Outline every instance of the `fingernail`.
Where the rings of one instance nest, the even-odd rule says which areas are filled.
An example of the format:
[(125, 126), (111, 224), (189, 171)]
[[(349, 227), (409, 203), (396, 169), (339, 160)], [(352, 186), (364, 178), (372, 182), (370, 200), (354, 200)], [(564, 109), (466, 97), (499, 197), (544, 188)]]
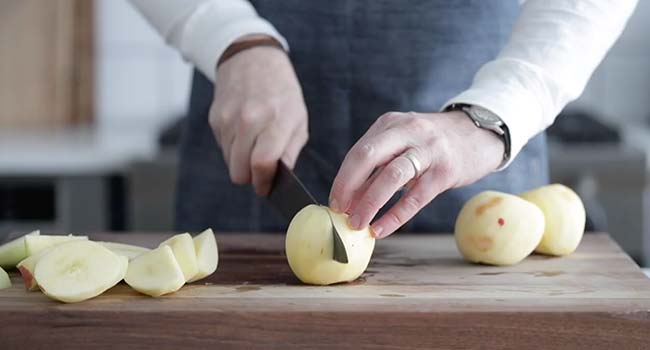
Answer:
[(361, 219), (359, 215), (355, 214), (354, 213), (349, 219), (348, 223), (351, 228), (355, 230), (361, 229), (359, 228)]
[(383, 231), (383, 227), (381, 226), (373, 226), (372, 225), (371, 230), (373, 237), (377, 238), (381, 238), (381, 234)]
[(338, 201), (335, 199), (331, 199), (330, 202), (330, 207), (333, 211), (338, 212), (342, 211), (340, 209), (340, 207)]

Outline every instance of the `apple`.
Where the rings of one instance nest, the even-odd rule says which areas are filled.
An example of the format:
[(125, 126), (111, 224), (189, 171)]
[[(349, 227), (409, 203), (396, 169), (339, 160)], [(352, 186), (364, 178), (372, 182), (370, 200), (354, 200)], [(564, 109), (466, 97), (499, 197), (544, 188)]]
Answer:
[(186, 282), (194, 282), (202, 279), (210, 275), (216, 271), (218, 264), (218, 249), (216, 240), (213, 232), (211, 229), (207, 229), (193, 238), (194, 246), (196, 254), (198, 268), (198, 272), (190, 279)]
[(0, 290), (8, 288), (10, 288), (12, 285), (11, 281), (6, 271), (1, 267), (0, 268)]
[(540, 208), (544, 215), (546, 224), (542, 238), (535, 250), (536, 252), (550, 255), (561, 256), (570, 254), (575, 251), (581, 240), (585, 229), (586, 215), (585, 208), (579, 196), (569, 188), (560, 184), (550, 184), (519, 195), (526, 200), (531, 202)]
[(125, 264), (128, 264), (128, 259), (117, 255), (106, 248), (95, 242), (84, 240), (77, 240), (55, 246), (36, 263), (34, 277), (43, 292), (53, 299), (68, 303), (79, 302), (98, 296), (121, 281), (124, 277), (126, 270)]
[(156, 297), (179, 290), (185, 284), (185, 277), (172, 249), (167, 245), (163, 245), (158, 248), (145, 253), (130, 261), (125, 278), (125, 282), (134, 289), (139, 292), (148, 295)]
[(25, 246), (25, 237), (30, 236), (35, 236), (41, 233), (38, 231), (34, 231), (0, 246), (0, 267), (10, 269), (15, 267), (17, 263), (27, 257), (27, 252)]
[(191, 235), (188, 233), (184, 233), (175, 235), (160, 244), (160, 246), (169, 246), (174, 254), (174, 255), (180, 266), (186, 281), (188, 281), (194, 277), (198, 272), (198, 265), (194, 242)]
[(146, 252), (150, 251), (150, 249), (138, 246), (128, 244), (109, 242), (98, 241), (98, 243), (118, 255), (127, 257), (130, 261), (131, 260), (140, 255)]
[(29, 235), (25, 237), (25, 246), (27, 257), (38, 253), (50, 247), (73, 241), (88, 240), (88, 236), (61, 235)]
[[(308, 205), (296, 214), (289, 225), (285, 242), (285, 249), (288, 262), (293, 272), (304, 284), (327, 285), (342, 282), (349, 282), (355, 280), (364, 272), (367, 267), (374, 249), (375, 241), (368, 228), (353, 231), (347, 224), (347, 215), (337, 213), (324, 206)], [(348, 254), (348, 264), (338, 262), (333, 259), (333, 244), (332, 221), (340, 235)]]
[(21, 275), (26, 288), (29, 291), (33, 291), (38, 289), (38, 285), (34, 277), (34, 272), (37, 262), (45, 255), (51, 251), (55, 247), (51, 247), (32, 255), (24, 259), (15, 266), (19, 271)]
[(545, 225), (543, 212), (535, 205), (517, 196), (493, 191), (486, 191), (480, 193), (469, 200), (462, 208), (455, 223), (455, 239), (458, 249), (466, 260), (473, 262), (494, 265), (514, 265), (530, 255), (541, 240)]

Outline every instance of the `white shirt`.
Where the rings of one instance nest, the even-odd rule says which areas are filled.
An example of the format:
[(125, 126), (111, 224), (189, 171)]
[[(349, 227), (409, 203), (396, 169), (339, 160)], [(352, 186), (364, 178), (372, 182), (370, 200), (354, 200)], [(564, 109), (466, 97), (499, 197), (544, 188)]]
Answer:
[[(511, 139), (511, 161), (531, 138), (551, 125), (561, 110), (580, 95), (592, 73), (623, 30), (638, 0), (528, 0), (523, 2), (520, 14), (506, 45), (495, 59), (487, 63), (476, 73), (472, 85), (446, 103), (445, 107), (453, 103), (463, 103), (481, 106), (498, 115), (509, 128)], [(267, 34), (279, 40), (288, 51), (289, 45), (270, 23), (258, 15), (252, 5), (247, 0), (131, 0), (168, 43), (180, 51), (185, 59), (191, 62), (211, 80), (215, 81), (215, 66), (220, 56), (230, 44), (239, 37), (249, 34)]]

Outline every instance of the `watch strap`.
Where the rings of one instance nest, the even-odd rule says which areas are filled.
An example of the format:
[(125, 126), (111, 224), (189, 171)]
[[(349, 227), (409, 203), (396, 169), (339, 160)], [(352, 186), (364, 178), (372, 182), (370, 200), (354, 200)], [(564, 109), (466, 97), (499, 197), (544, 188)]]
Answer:
[(271, 37), (265, 37), (259, 38), (249, 39), (237, 42), (232, 43), (223, 53), (218, 61), (217, 66), (218, 67), (223, 63), (238, 53), (251, 48), (262, 46), (275, 47), (284, 51), (284, 48), (280, 42), (275, 39)]

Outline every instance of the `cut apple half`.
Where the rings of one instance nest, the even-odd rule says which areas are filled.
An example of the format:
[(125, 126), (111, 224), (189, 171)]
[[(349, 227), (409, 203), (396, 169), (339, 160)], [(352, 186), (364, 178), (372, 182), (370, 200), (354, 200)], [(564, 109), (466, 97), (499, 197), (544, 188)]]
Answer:
[(198, 268), (197, 257), (195, 249), (194, 241), (189, 233), (184, 233), (175, 235), (160, 244), (160, 246), (168, 246), (171, 248), (174, 255), (183, 272), (186, 281), (192, 279), (198, 272)]
[(118, 255), (127, 257), (130, 261), (131, 260), (144, 253), (150, 251), (150, 249), (139, 246), (127, 244), (111, 242), (106, 242), (100, 241), (96, 242)]
[(125, 270), (125, 258), (117, 255), (96, 242), (80, 240), (58, 245), (42, 257), (36, 265), (34, 276), (42, 291), (51, 298), (67, 303), (80, 302), (97, 296), (115, 285), (124, 278)]
[(164, 244), (163, 246), (145, 253), (130, 261), (125, 278), (125, 282), (134, 289), (139, 292), (148, 295), (156, 297), (179, 290), (185, 284), (185, 278), (180, 265), (177, 260), (171, 248)]
[(11, 281), (7, 273), (4, 269), (0, 267), (0, 290), (4, 289), (9, 288), (12, 286)]
[(216, 240), (213, 232), (211, 229), (207, 229), (193, 238), (197, 261), (198, 271), (195, 276), (191, 278), (188, 282), (194, 282), (202, 279), (210, 275), (216, 271), (218, 264), (218, 249)]
[(47, 249), (48, 248), (62, 244), (74, 241), (87, 241), (89, 237), (85, 236), (63, 235), (31, 235), (29, 236), (25, 236), (25, 247), (27, 256), (31, 256)]
[(0, 246), (0, 267), (8, 269), (14, 268), (21, 260), (25, 259), (28, 255), (25, 246), (25, 237), (32, 236), (37, 236), (41, 233), (38, 231), (34, 231), (29, 233)]

